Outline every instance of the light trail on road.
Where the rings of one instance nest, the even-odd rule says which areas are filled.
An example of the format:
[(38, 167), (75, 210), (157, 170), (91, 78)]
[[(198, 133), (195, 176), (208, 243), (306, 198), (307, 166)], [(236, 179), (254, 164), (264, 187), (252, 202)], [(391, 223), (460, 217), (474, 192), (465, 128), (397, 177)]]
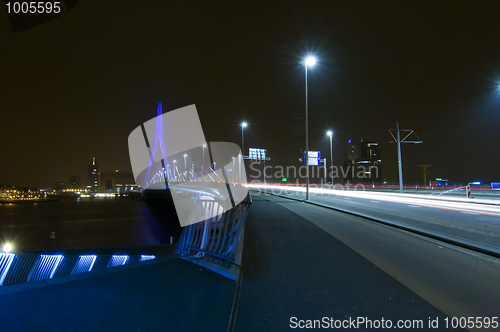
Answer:
[[(310, 188), (311, 193), (323, 196), (330, 195), (341, 196), (345, 198), (356, 198), (374, 200), (406, 204), (412, 206), (422, 206), (474, 214), (479, 214), (500, 217), (500, 206), (485, 204), (481, 204), (480, 200), (473, 202), (456, 198), (459, 202), (452, 201), (448, 198), (444, 198), (436, 196), (414, 195), (377, 192), (357, 191), (339, 190), (335, 190), (320, 188)], [(290, 192), (305, 192), (305, 188), (300, 187), (296, 187), (253, 184), (249, 184), (248, 187), (258, 189), (270, 189), (273, 194), (286, 194)], [(465, 203), (467, 206), (463, 207)]]

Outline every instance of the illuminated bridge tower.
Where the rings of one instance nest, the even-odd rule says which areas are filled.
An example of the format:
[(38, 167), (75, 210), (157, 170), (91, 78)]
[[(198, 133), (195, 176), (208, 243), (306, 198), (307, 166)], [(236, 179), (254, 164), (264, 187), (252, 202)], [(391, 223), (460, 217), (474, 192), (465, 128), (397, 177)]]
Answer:
[(89, 166), (88, 164), (87, 179), (87, 189), (91, 192), (97, 192), (99, 187), (100, 181), (100, 166), (99, 162), (96, 162), (94, 157), (92, 162)]

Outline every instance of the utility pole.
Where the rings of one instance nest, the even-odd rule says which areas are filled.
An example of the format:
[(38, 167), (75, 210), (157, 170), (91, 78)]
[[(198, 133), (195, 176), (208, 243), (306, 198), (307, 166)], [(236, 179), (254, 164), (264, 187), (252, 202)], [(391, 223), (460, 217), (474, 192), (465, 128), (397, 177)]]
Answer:
[(403, 179), (402, 166), (401, 147), (400, 131), (399, 126), (399, 122), (396, 123), (397, 136), (397, 140), (398, 158), (398, 163), (399, 177), (399, 181), (400, 193), (403, 193)]
[[(400, 193), (403, 193), (403, 183), (402, 162), (401, 147), (401, 143), (409, 143), (418, 144), (423, 143), (413, 130), (405, 129), (400, 130), (398, 121), (396, 124), (396, 129), (389, 129), (389, 132), (395, 141), (391, 141), (390, 143), (397, 143), (398, 157), (399, 182)], [(408, 134), (401, 140), (400, 132), (404, 132)], [(407, 140), (413, 133), (417, 140)], [(396, 137), (393, 132), (393, 131), (396, 131)]]

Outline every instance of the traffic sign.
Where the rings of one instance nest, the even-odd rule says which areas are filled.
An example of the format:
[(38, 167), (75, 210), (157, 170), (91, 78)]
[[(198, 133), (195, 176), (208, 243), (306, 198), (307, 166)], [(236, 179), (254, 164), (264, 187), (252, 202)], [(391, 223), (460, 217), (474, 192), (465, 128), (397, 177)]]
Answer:
[[(320, 164), (320, 151), (308, 151), (309, 156), (308, 160), (309, 158), (308, 164), (309, 162), (309, 166), (319, 166)], [(305, 158), (306, 154), (304, 151), (304, 165), (306, 165)]]

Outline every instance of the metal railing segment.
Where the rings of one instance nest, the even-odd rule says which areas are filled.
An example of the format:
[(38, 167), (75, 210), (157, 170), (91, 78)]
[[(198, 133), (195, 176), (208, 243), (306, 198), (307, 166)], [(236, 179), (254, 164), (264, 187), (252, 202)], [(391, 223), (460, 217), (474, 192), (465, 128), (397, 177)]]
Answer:
[(195, 203), (195, 207), (190, 218), (203, 221), (191, 224), (184, 228), (176, 248), (175, 253), (182, 256), (190, 256), (192, 251), (196, 252), (193, 257), (198, 258), (207, 255), (231, 262), (234, 261), (234, 257), (251, 203), (250, 195), (235, 207), (225, 212), (218, 200), (206, 200), (200, 199)]

